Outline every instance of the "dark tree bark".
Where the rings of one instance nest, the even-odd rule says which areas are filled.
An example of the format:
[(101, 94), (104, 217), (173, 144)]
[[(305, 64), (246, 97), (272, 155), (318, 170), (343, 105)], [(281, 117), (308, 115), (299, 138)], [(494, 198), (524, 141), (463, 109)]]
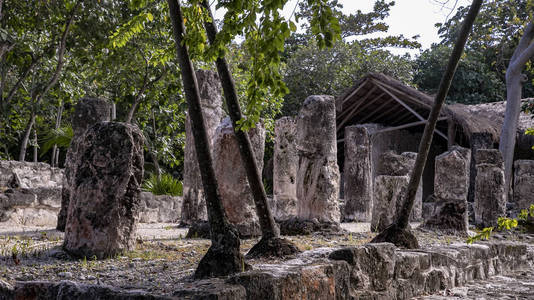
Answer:
[(204, 278), (218, 276), (223, 276), (242, 271), (244, 264), (244, 259), (240, 252), (240, 242), (237, 231), (230, 225), (221, 202), (211, 156), (210, 145), (203, 116), (199, 91), (195, 73), (187, 48), (183, 42), (185, 28), (179, 0), (167, 0), (169, 5), (169, 11), (173, 29), (186, 99), (191, 120), (191, 127), (194, 135), (195, 146), (203, 185), (206, 197), (208, 218), (210, 224), (211, 240), (212, 244), (205, 256), (201, 260), (194, 275), (195, 278)]
[(534, 54), (534, 22), (531, 22), (525, 29), (524, 34), (515, 50), (510, 61), (506, 74), (506, 78), (507, 98), (505, 115), (499, 145), (499, 149), (503, 156), (505, 167), (505, 194), (508, 199), (512, 181), (512, 171), (515, 145), (517, 134), (517, 125), (521, 109), (522, 87), (527, 78), (521, 73), (527, 63)]
[[(299, 250), (293, 244), (286, 240), (280, 238), (279, 229), (268, 206), (267, 198), (266, 194), (257, 165), (251, 143), (247, 132), (238, 129), (237, 122), (242, 119), (242, 114), (238, 99), (236, 88), (228, 65), (224, 57), (218, 57), (216, 61), (217, 70), (220, 77), (229, 114), (237, 141), (239, 145), (240, 154), (246, 171), (249, 184), (251, 188), (255, 204), (256, 212), (258, 216), (262, 233), (262, 238), (249, 252), (247, 256), (251, 257), (268, 256), (283, 256), (296, 253)], [(205, 22), (205, 27), (209, 41), (212, 45), (216, 40), (217, 30), (213, 22)], [(202, 4), (209, 13), (213, 21), (213, 16), (207, 0), (203, 0)]]
[(371, 243), (380, 242), (389, 242), (393, 243), (399, 247), (412, 248), (418, 248), (418, 243), (416, 237), (408, 230), (409, 222), (409, 217), (412, 210), (416, 194), (426, 162), (434, 133), (439, 116), (460, 59), (465, 45), (474, 22), (482, 4), (482, 0), (473, 0), (468, 13), (462, 25), (460, 32), (453, 49), (445, 72), (442, 77), (434, 103), (428, 118), (420, 144), (418, 153), (406, 192), (403, 205), (397, 216), (397, 220), (391, 225), (373, 239)]

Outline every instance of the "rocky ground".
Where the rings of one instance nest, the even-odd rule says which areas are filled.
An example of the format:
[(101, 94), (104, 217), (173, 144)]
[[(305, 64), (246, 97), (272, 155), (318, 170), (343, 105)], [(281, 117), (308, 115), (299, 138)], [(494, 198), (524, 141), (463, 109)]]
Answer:
[[(192, 274), (197, 263), (209, 247), (209, 241), (204, 239), (185, 239), (186, 229), (177, 227), (172, 224), (140, 224), (138, 231), (138, 238), (135, 249), (117, 257), (104, 260), (99, 260), (89, 257), (82, 260), (72, 260), (60, 249), (63, 234), (50, 228), (25, 227), (20, 229), (0, 227), (0, 279), (10, 283), (17, 281), (40, 280), (62, 280), (66, 279), (93, 284), (105, 284), (126, 289), (141, 289), (158, 294), (164, 294), (172, 291), (177, 282), (184, 281)], [(440, 297), (450, 297), (454, 295), (465, 298), (495, 299), (492, 293), (522, 298), (524, 294), (534, 297), (534, 271), (530, 270), (507, 276), (497, 276), (490, 282), (476, 282), (464, 288), (451, 291), (446, 295), (420, 299), (445, 299)], [(287, 237), (303, 251), (324, 247), (344, 247), (364, 244), (373, 238), (374, 234), (369, 232), (369, 224), (359, 223), (348, 223), (341, 225), (347, 232), (336, 236), (325, 236), (319, 235)], [(421, 246), (426, 247), (438, 244), (447, 244), (466, 241), (464, 237), (441, 236), (428, 232), (416, 231)], [(534, 244), (534, 236), (498, 235), (494, 238), (501, 239), (521, 239)], [(256, 243), (257, 239), (242, 240), (241, 250), (244, 254)], [(253, 266), (265, 263), (276, 263), (276, 260), (248, 260)]]

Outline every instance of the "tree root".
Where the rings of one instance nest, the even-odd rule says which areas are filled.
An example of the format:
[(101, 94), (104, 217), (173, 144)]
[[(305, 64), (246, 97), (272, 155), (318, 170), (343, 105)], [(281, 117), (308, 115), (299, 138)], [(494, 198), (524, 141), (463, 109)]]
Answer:
[(218, 235), (216, 239), (212, 239), (212, 245), (199, 263), (193, 277), (195, 279), (201, 279), (226, 276), (251, 269), (251, 266), (245, 262), (244, 256), (240, 252), (240, 241), (236, 231), (232, 226), (224, 233)]
[(414, 249), (418, 249), (419, 245), (416, 237), (411, 230), (398, 227), (396, 224), (391, 224), (393, 225), (388, 226), (385, 230), (379, 233), (370, 243), (379, 243), (386, 242), (395, 244), (398, 248)]
[(272, 257), (283, 257), (300, 253), (300, 251), (293, 243), (288, 240), (278, 237), (272, 237), (268, 238), (263, 238), (249, 250), (245, 257), (249, 258)]

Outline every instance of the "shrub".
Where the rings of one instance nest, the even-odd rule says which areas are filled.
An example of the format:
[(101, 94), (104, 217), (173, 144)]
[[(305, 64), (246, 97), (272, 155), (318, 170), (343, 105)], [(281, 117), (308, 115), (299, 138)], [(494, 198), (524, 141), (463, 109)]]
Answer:
[(142, 190), (150, 192), (156, 195), (161, 195), (182, 196), (183, 190), (182, 182), (176, 179), (169, 174), (164, 173), (158, 178), (157, 174), (152, 174), (149, 178), (144, 181), (143, 185)]

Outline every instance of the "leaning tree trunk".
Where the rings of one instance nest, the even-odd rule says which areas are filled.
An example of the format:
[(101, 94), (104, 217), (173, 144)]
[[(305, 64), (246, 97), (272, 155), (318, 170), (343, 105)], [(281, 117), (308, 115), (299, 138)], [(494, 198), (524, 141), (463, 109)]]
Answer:
[(463, 23), (460, 32), (453, 49), (445, 72), (442, 77), (434, 103), (428, 118), (420, 144), (418, 153), (413, 170), (411, 174), (401, 210), (397, 212), (397, 220), (372, 240), (372, 242), (390, 242), (400, 247), (411, 248), (419, 248), (416, 237), (408, 230), (409, 221), (409, 217), (412, 210), (416, 194), (426, 162), (434, 133), (441, 109), (444, 103), (453, 78), (465, 45), (473, 24), (482, 4), (482, 0), (474, 0)]
[(194, 141), (204, 190), (205, 191), (212, 244), (205, 256), (201, 260), (194, 274), (194, 278), (204, 278), (216, 276), (223, 276), (242, 271), (244, 264), (244, 259), (240, 252), (240, 242), (236, 229), (231, 226), (224, 211), (220, 197), (210, 152), (210, 145), (203, 116), (199, 91), (195, 73), (189, 55), (188, 50), (183, 40), (185, 29), (179, 0), (168, 0), (169, 9), (181, 72), (185, 95), (188, 106), (192, 131), (195, 137)]
[[(217, 70), (221, 81), (227, 106), (234, 131), (239, 147), (241, 158), (247, 174), (247, 178), (252, 191), (257, 215), (259, 219), (262, 235), (262, 239), (251, 249), (247, 255), (248, 257), (271, 256), (283, 256), (293, 254), (299, 251), (297, 247), (287, 240), (280, 238), (279, 229), (273, 217), (267, 202), (267, 196), (261, 178), (248, 133), (239, 129), (238, 121), (242, 119), (242, 114), (238, 99), (236, 88), (228, 65), (224, 57), (218, 57), (216, 61)], [(217, 32), (214, 22), (206, 22), (204, 23), (208, 38), (211, 44), (215, 43)], [(202, 4), (209, 14), (213, 21), (213, 16), (207, 0), (203, 0)]]
[(512, 181), (512, 171), (515, 145), (517, 133), (517, 125), (521, 109), (522, 85), (526, 80), (525, 76), (521, 73), (527, 63), (534, 54), (534, 22), (531, 22), (526, 28), (524, 34), (515, 50), (508, 67), (506, 75), (507, 100), (504, 120), (500, 140), (499, 149), (503, 156), (505, 167), (505, 194), (508, 199)]

